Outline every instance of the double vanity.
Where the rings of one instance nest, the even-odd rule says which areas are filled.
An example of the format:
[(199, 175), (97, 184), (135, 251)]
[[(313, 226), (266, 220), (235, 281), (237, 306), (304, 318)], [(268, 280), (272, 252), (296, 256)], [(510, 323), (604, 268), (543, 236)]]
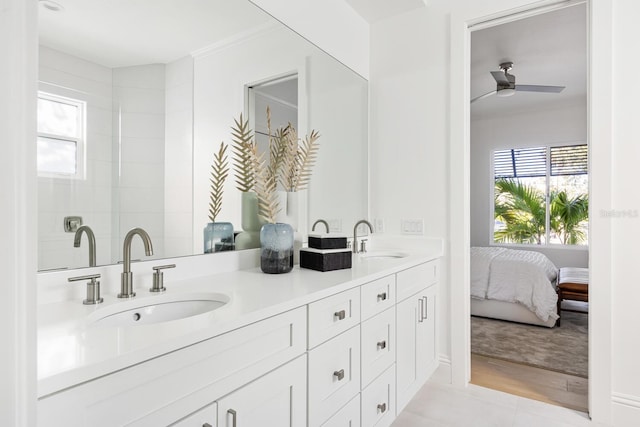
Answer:
[(171, 259), (177, 268), (167, 271), (164, 282), (165, 292), (150, 292), (153, 261), (132, 264), (137, 297), (118, 300), (121, 266), (87, 268), (86, 273), (101, 273), (104, 303), (95, 305), (82, 304), (82, 287), (66, 282), (70, 272), (41, 273), (38, 318), (38, 417), (40, 426), (211, 426), (222, 427), (251, 426), (388, 426), (438, 366), (437, 333), (439, 259), (443, 253), (440, 240), (423, 239), (407, 245), (376, 247), (365, 254), (353, 254), (353, 268), (322, 273), (295, 267), (291, 274), (267, 275), (259, 271), (259, 250)]

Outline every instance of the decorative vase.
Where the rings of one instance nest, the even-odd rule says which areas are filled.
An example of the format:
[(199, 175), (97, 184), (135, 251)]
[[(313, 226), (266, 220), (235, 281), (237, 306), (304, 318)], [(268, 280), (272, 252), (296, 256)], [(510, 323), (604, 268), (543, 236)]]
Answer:
[(234, 249), (234, 234), (233, 225), (228, 222), (213, 222), (207, 224), (203, 231), (204, 243), (204, 253), (211, 253), (225, 251), (229, 251)]
[(294, 233), (293, 229), (289, 224), (279, 223), (269, 223), (263, 225), (260, 232), (261, 256), (261, 270), (265, 273), (274, 274), (287, 273), (291, 271), (293, 267), (294, 241)]
[(266, 221), (262, 220), (258, 214), (258, 200), (255, 192), (241, 192), (241, 224), (243, 231), (236, 236), (235, 245), (237, 250), (256, 248), (260, 247), (260, 232), (262, 225), (264, 225)]

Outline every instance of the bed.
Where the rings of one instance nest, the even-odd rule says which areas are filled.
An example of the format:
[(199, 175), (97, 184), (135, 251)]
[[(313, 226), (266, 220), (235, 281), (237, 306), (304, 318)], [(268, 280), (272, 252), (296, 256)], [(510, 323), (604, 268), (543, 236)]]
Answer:
[(558, 269), (545, 255), (535, 251), (517, 250), (498, 247), (471, 247), (471, 315), (500, 319), (549, 327), (553, 327), (558, 319), (557, 308), (557, 296), (555, 285)]

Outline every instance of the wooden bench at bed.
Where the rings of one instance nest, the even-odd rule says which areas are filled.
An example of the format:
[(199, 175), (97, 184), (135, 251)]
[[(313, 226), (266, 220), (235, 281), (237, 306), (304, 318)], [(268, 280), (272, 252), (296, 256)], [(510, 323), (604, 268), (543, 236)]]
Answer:
[[(588, 268), (563, 267), (559, 270), (557, 292), (558, 293), (557, 312), (558, 316), (561, 316), (561, 304), (563, 300), (571, 300), (588, 302), (588, 285), (589, 277)], [(560, 326), (561, 317), (559, 317), (557, 321), (557, 326)]]

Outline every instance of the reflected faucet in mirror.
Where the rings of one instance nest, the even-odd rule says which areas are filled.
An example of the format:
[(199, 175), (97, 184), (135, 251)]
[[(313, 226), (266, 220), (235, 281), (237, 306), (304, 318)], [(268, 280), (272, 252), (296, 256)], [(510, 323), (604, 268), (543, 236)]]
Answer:
[[(374, 232), (373, 227), (367, 220), (362, 219), (355, 224), (353, 231), (353, 247), (352, 249), (353, 253), (358, 253), (357, 238), (357, 229), (360, 224), (366, 224), (369, 228), (370, 232), (372, 233)], [(366, 252), (366, 250), (364, 244), (363, 244), (360, 250), (360, 252)]]
[(131, 271), (131, 244), (134, 236), (139, 235), (143, 242), (145, 250), (145, 254), (149, 256), (153, 255), (153, 248), (150, 237), (146, 231), (141, 228), (134, 228), (127, 233), (124, 240), (123, 251), (123, 272), (121, 275), (121, 292), (117, 296), (120, 298), (131, 298), (136, 296), (135, 292), (133, 290), (133, 275)]
[(315, 228), (318, 223), (320, 223), (324, 225), (326, 229), (326, 233), (329, 233), (330, 231), (329, 225), (327, 221), (323, 219), (317, 219), (319, 220), (315, 221), (312, 227), (312, 231), (315, 231)]
[(76, 231), (74, 237), (74, 247), (79, 248), (81, 245), (81, 236), (83, 232), (87, 235), (87, 237), (89, 248), (89, 266), (92, 267), (96, 266), (96, 247), (95, 236), (91, 228), (86, 225), (81, 225)]

